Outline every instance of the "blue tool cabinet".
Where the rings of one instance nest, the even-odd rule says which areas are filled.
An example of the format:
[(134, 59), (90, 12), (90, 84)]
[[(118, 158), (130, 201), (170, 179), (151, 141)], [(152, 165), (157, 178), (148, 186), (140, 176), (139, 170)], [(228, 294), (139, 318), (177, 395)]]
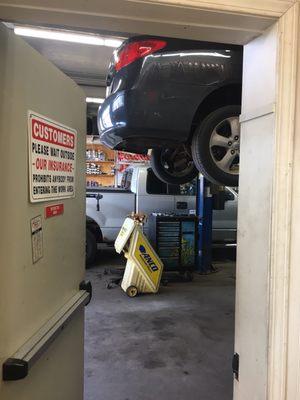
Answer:
[(176, 271), (180, 272), (191, 271), (194, 269), (196, 257), (196, 244), (197, 218), (193, 216), (173, 215), (161, 214), (152, 214), (149, 218), (149, 239), (164, 264), (164, 271)]

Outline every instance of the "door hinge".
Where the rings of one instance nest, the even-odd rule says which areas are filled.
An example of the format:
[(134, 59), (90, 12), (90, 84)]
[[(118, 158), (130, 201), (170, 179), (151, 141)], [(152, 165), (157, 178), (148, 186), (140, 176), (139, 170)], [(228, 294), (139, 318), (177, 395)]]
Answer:
[(234, 353), (232, 360), (232, 369), (234, 377), (237, 380), (239, 380), (239, 355), (238, 353)]

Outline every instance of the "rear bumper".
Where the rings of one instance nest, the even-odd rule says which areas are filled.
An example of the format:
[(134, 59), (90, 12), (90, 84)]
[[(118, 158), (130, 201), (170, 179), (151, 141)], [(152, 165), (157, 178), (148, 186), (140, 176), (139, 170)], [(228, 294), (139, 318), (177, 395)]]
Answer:
[(185, 137), (183, 130), (174, 129), (171, 122), (167, 121), (165, 115), (169, 117), (171, 110), (168, 108), (165, 113), (161, 112), (162, 106), (157, 94), (132, 89), (117, 92), (111, 95), (107, 98), (99, 109), (98, 114), (98, 126), (101, 142), (110, 148), (120, 150), (145, 153), (147, 149), (159, 146), (174, 144), (182, 142)]

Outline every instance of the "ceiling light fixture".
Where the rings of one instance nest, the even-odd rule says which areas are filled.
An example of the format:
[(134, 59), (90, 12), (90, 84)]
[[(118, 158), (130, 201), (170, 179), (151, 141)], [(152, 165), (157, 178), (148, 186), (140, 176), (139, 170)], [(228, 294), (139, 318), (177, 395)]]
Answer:
[(86, 97), (86, 101), (87, 103), (91, 103), (102, 104), (103, 103), (105, 99), (103, 98), (90, 97)]
[(97, 35), (87, 34), (82, 34), (59, 30), (50, 29), (46, 29), (27, 27), (16, 26), (14, 29), (14, 33), (21, 36), (31, 37), (45, 39), (84, 44), (101, 46), (114, 47), (118, 47), (122, 44), (122, 40), (116, 39), (104, 38)]
[(108, 38), (104, 39), (104, 45), (108, 47), (112, 47), (116, 48), (120, 47), (123, 41), (118, 39), (113, 39)]

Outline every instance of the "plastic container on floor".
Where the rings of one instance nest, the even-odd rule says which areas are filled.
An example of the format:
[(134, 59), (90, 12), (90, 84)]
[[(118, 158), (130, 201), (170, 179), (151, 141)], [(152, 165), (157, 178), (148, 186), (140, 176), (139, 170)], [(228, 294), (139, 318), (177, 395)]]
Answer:
[[(140, 293), (156, 293), (159, 288), (163, 268), (163, 264), (145, 236), (142, 231), (142, 226), (140, 220), (135, 220), (131, 218), (126, 218), (115, 243), (116, 251), (120, 253), (123, 249), (127, 262), (121, 286), (129, 297), (134, 297)], [(134, 220), (134, 226), (132, 223)]]

